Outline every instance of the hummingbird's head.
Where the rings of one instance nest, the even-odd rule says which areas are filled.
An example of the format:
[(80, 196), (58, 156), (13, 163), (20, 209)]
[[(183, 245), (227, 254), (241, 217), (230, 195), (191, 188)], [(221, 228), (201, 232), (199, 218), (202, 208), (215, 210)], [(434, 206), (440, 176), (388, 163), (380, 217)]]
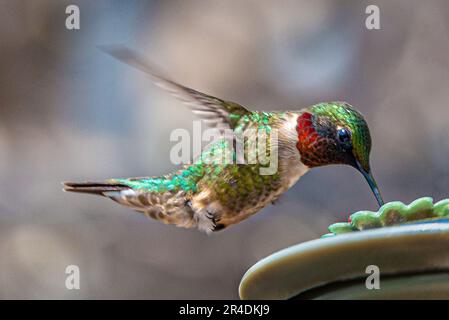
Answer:
[(301, 161), (310, 168), (327, 165), (336, 164), (344, 164), (353, 166), (363, 174), (370, 186), (380, 206), (383, 205), (383, 201), (375, 181), (371, 173), (369, 158), (371, 147), (371, 138), (368, 126), (362, 115), (350, 105), (345, 102), (331, 102), (329, 103), (321, 103), (307, 108), (298, 118), (297, 130), (298, 134), (298, 140), (297, 147), (300, 153)]

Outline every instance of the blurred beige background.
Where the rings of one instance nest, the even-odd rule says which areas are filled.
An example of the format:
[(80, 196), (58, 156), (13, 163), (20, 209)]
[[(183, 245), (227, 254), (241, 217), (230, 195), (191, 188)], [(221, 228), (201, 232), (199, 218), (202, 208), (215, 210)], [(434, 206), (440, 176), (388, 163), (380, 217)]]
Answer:
[[(364, 209), (376, 209), (375, 200), (362, 176), (352, 168), (336, 166), (313, 170), (281, 198), (279, 205), (268, 207), (249, 220), (212, 236), (160, 224), (105, 199), (62, 192), (60, 182), (67, 180), (100, 180), (106, 178), (163, 174), (175, 168), (169, 163), (170, 131), (176, 128), (191, 129), (194, 116), (168, 94), (155, 87), (146, 76), (100, 52), (96, 45), (124, 44), (144, 53), (174, 79), (198, 90), (239, 102), (253, 109), (299, 109), (313, 103), (329, 100), (345, 100), (358, 107), (367, 117), (373, 137), (372, 168), (386, 201), (399, 200), (407, 203), (421, 196), (431, 196), (438, 200), (449, 196), (449, 2), (444, 0), (420, 1), (401, 0), (389, 1), (282, 1), (262, 0), (226, 1), (117, 1), (0, 0), (0, 7), (0, 298), (79, 298), (196, 299), (237, 298), (237, 289), (241, 276), (257, 260), (281, 248), (320, 237), (330, 223), (346, 220), (350, 213)], [(81, 9), (81, 30), (70, 31), (65, 28), (65, 7), (76, 3)], [(79, 265), (81, 273), (81, 290), (65, 289), (65, 267), (70, 264)], [(380, 6), (381, 30), (366, 30), (365, 9), (370, 3)]]

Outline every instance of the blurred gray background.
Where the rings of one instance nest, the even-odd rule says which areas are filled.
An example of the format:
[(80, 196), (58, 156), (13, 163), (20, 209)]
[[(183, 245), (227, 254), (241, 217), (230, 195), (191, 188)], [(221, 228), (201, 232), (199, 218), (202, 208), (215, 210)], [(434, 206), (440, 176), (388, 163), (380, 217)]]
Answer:
[[(359, 108), (366, 115), (373, 137), (372, 168), (386, 201), (400, 200), (406, 203), (424, 195), (439, 200), (449, 196), (449, 1), (391, 1), (285, 1), (263, 0), (225, 1), (117, 1), (0, 0), (0, 293), (0, 298), (77, 298), (197, 299), (236, 298), (239, 281), (246, 270), (258, 260), (281, 248), (320, 237), (331, 223), (346, 220), (350, 213), (364, 209), (376, 209), (376, 202), (362, 176), (350, 167), (336, 166), (313, 170), (281, 198), (278, 205), (269, 207), (245, 222), (211, 236), (158, 223), (103, 198), (61, 192), (61, 180), (101, 180), (106, 178), (157, 175), (175, 169), (169, 160), (171, 130), (178, 128), (192, 129), (193, 116), (187, 108), (152, 84), (145, 75), (99, 51), (96, 45), (123, 44), (138, 50), (162, 68), (173, 79), (204, 92), (242, 103), (252, 109), (271, 110), (299, 109), (320, 101), (345, 100)], [(70, 31), (65, 28), (65, 7), (76, 3), (81, 9), (81, 30)], [(81, 290), (65, 289), (65, 267), (70, 264), (79, 265), (81, 272)], [(371, 3), (380, 7), (381, 30), (367, 30), (365, 9)]]

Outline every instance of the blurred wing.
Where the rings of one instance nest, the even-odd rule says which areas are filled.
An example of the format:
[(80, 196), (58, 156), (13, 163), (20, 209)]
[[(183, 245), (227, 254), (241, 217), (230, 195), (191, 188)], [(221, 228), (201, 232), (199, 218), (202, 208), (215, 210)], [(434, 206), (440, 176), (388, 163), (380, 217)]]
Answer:
[(121, 46), (103, 46), (99, 48), (117, 59), (134, 67), (150, 75), (156, 85), (168, 91), (173, 95), (191, 108), (193, 112), (203, 118), (208, 125), (220, 128), (227, 127), (234, 128), (243, 115), (251, 114), (251, 112), (242, 106), (236, 103), (222, 100), (176, 83), (161, 76), (156, 72), (154, 67), (140, 55), (128, 48)]

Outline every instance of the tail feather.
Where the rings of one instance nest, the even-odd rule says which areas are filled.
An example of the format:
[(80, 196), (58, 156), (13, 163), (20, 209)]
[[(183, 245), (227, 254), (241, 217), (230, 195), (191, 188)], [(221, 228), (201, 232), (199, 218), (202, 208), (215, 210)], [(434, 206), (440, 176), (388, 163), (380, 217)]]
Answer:
[[(215, 221), (210, 217), (204, 214), (197, 215), (197, 214), (191, 203), (190, 198), (184, 190), (176, 191), (171, 191), (165, 190), (161, 192), (146, 190), (142, 188), (134, 188), (118, 181), (111, 180), (102, 182), (64, 182), (64, 191), (91, 194), (104, 196), (120, 204), (134, 209), (144, 214), (148, 217), (161, 221), (167, 224), (172, 224), (186, 228), (197, 227), (208, 232), (213, 230), (215, 226)], [(133, 182), (133, 179), (127, 179), (127, 181)]]
[(80, 183), (74, 182), (63, 182), (64, 187), (63, 190), (65, 191), (72, 192), (85, 193), (99, 195), (106, 195), (103, 193), (108, 192), (121, 191), (130, 189), (130, 187), (126, 185), (117, 183), (97, 182), (84, 182)]

